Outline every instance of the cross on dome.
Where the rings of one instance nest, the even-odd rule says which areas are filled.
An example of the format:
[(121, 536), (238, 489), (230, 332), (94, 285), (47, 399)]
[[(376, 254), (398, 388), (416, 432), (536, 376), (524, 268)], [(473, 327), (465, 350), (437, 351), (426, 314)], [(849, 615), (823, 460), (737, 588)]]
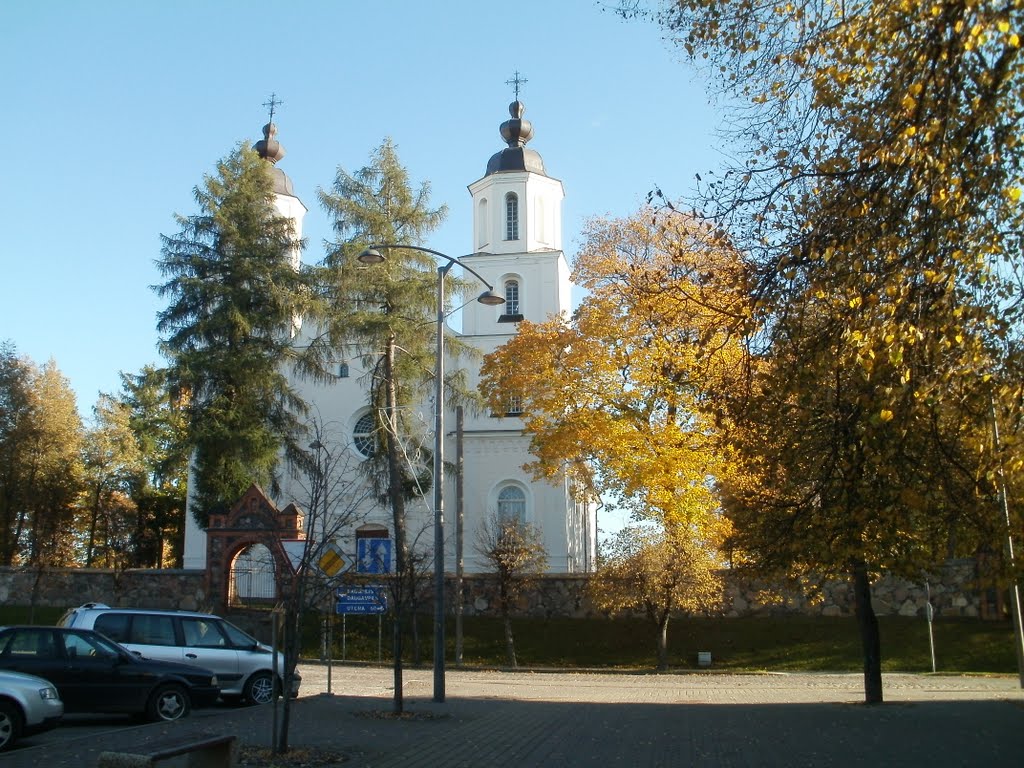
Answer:
[(514, 97), (515, 101), (519, 101), (520, 87), (521, 86), (529, 81), (521, 76), (518, 70), (515, 70), (513, 78), (505, 81), (505, 85), (512, 85), (514, 88)]

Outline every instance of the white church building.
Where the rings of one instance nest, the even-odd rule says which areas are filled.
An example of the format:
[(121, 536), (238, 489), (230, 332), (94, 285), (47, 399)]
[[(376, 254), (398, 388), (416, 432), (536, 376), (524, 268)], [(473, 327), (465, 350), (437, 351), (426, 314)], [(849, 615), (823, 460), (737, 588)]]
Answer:
[[(461, 309), (461, 329), (447, 328), (445, 332), (487, 355), (511, 339), (524, 319), (536, 322), (571, 313), (572, 282), (562, 246), (562, 182), (548, 175), (540, 154), (526, 146), (534, 131), (518, 99), (509, 106), (510, 118), (501, 124), (500, 133), (507, 146), (490, 157), (482, 177), (468, 185), (473, 213), (472, 254), (459, 259), (482, 276), (506, 300), (502, 306), (489, 306), (471, 301)], [(551, 573), (580, 573), (593, 571), (597, 540), (596, 507), (563, 476), (554, 481), (534, 480), (522, 467), (533, 458), (514, 399), (505, 414), (466, 411), (462, 430), (464, 545), (465, 572), (471, 573), (489, 570), (474, 548), (482, 524), (493, 515), (516, 516), (540, 530)], [(346, 467), (367, 459), (375, 444), (364, 375), (358, 355), (335, 362), (335, 380), (325, 384), (299, 380), (293, 382), (318, 418), (324, 438), (318, 441), (337, 461), (342, 450)], [(278, 211), (293, 220), (299, 238), (306, 209), (293, 189), (292, 181), (275, 164), (285, 154), (274, 137), (276, 129), (270, 123), (255, 148), (272, 166)], [(409, 545), (430, 555), (433, 547), (433, 501), (431, 492), (407, 505)], [(364, 493), (356, 528), (387, 536), (391, 526), (391, 510)], [(445, 564), (454, 572), (456, 496), (456, 480), (447, 473), (444, 482)], [(206, 535), (189, 512), (186, 523), (184, 567), (206, 567)], [(309, 495), (300, 479), (284, 476), (280, 497), (271, 499), (280, 509), (293, 502), (301, 509)], [(445, 463), (456, 458), (455, 412), (445, 413)], [(480, 357), (472, 360), (446, 359), (446, 366), (467, 365), (466, 378), (471, 388), (479, 384)], [(349, 557), (356, 557), (356, 529), (337, 536), (337, 544)], [(424, 402), (418, 415), (432, 440), (433, 402)], [(314, 329), (300, 327), (295, 342), (302, 345)], [(475, 295), (482, 289), (466, 273)]]

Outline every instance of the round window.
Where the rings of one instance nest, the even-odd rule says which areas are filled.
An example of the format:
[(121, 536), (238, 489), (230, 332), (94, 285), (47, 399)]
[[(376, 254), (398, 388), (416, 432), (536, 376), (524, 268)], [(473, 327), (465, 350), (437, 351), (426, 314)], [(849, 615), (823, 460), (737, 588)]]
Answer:
[(353, 443), (357, 451), (368, 459), (376, 453), (376, 436), (375, 438), (376, 426), (374, 416), (372, 412), (368, 412), (361, 416), (356, 423), (353, 432)]

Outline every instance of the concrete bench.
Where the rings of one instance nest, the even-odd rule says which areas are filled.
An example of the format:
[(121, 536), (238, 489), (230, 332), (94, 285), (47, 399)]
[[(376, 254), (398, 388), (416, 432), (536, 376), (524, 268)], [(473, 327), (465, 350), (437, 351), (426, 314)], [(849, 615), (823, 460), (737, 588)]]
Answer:
[(101, 752), (97, 768), (233, 768), (239, 764), (236, 736), (203, 734), (193, 734), (177, 738), (161, 738), (128, 747), (122, 750)]

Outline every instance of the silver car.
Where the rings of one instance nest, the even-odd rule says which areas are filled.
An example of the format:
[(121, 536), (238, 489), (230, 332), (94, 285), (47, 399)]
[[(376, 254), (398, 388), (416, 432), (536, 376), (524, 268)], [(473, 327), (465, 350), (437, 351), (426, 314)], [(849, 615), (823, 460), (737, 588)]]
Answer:
[[(59, 626), (93, 629), (146, 658), (188, 663), (214, 671), (221, 688), (221, 696), (226, 700), (238, 700), (261, 705), (271, 701), (275, 692), (274, 657), (272, 650), (226, 620), (215, 615), (195, 612), (112, 607), (99, 603), (89, 603), (66, 612), (59, 622)], [(301, 677), (296, 673), (293, 678), (291, 696), (297, 696)], [(278, 654), (278, 669), (283, 668), (283, 656)], [(282, 676), (277, 674), (278, 690), (282, 690)]]
[(44, 679), (28, 674), (0, 670), (0, 752), (7, 750), (21, 737), (49, 730), (57, 725), (64, 713), (64, 706), (55, 687)]

